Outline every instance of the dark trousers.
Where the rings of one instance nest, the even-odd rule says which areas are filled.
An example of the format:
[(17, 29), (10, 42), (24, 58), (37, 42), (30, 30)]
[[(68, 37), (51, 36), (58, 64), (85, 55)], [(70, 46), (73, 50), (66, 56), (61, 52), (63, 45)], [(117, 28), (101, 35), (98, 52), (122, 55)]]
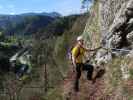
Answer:
[(76, 66), (76, 75), (74, 85), (74, 89), (75, 91), (79, 91), (79, 80), (81, 75), (81, 71), (87, 71), (87, 79), (90, 80), (92, 79), (93, 69), (94, 71), (93, 65), (92, 65), (85, 63), (77, 63)]

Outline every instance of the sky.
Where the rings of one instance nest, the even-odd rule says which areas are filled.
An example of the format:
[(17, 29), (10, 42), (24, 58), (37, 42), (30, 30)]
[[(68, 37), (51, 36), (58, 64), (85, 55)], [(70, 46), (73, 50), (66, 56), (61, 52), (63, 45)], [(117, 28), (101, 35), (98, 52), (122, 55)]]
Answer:
[(39, 13), (42, 12), (58, 12), (63, 15), (66, 16), (64, 15), (76, 14), (80, 13), (81, 4), (81, 0), (0, 0), (0, 14), (19, 14), (31, 12)]

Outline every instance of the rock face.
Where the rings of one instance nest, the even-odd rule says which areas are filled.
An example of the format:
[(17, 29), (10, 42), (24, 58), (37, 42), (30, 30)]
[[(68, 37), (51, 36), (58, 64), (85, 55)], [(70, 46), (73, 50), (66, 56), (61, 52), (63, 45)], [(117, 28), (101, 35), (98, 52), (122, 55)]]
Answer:
[[(91, 46), (93, 48), (99, 45), (100, 45), (101, 40), (104, 46), (108, 46), (107, 45), (111, 48), (119, 48), (133, 49), (133, 0), (95, 0), (94, 4), (95, 5), (91, 7), (90, 12), (90, 17), (86, 25), (85, 32), (84, 30), (85, 37), (87, 41)], [(88, 36), (89, 34), (89, 38)], [(102, 34), (99, 34), (100, 33)]]
[(110, 47), (117, 48), (121, 48), (125, 47), (129, 49), (133, 49), (133, 17), (133, 0), (100, 0), (99, 5), (99, 12), (100, 28), (102, 35), (103, 44), (106, 45), (110, 45)]
[[(116, 56), (128, 54), (133, 54), (129, 51), (132, 50), (133, 50), (133, 0), (94, 0), (94, 6), (91, 7), (90, 11), (90, 15), (91, 15), (86, 25), (86, 27), (84, 33), (85, 37), (90, 37), (85, 40), (89, 43), (86, 45), (90, 44), (91, 46), (89, 47), (94, 48), (95, 48), (99, 46), (100, 45), (105, 46), (103, 47), (108, 48), (113, 51)], [(101, 54), (100, 52), (101, 56), (103, 56), (102, 52)]]
[[(102, 49), (97, 52), (95, 60), (96, 60), (97, 64), (106, 63), (112, 60), (114, 54), (114, 56), (128, 55), (126, 56), (128, 57), (133, 57), (133, 0), (94, 0), (94, 6), (90, 9), (90, 13), (91, 15), (86, 25), (85, 32), (84, 30), (85, 37), (89, 36), (90, 37), (85, 40), (92, 46), (89, 47), (94, 48), (98, 46), (101, 45), (105, 48), (103, 49)], [(129, 63), (124, 64), (121, 64), (120, 68), (121, 68), (122, 75), (123, 79), (127, 79), (129, 76), (129, 72), (127, 66), (124, 66), (128, 64)], [(102, 34), (99, 34), (100, 33)]]
[[(99, 5), (99, 18), (101, 35), (102, 45), (108, 48), (113, 48), (112, 52), (113, 51), (115, 51), (115, 55), (120, 55), (118, 56), (125, 54), (129, 54), (126, 56), (132, 57), (133, 43), (133, 0), (100, 0)], [(120, 67), (121, 68), (122, 76), (123, 79), (128, 79), (130, 77), (129, 73), (128, 64), (126, 63), (122, 63)], [(103, 57), (108, 60), (108, 59), (110, 55), (108, 54), (107, 53), (107, 58)], [(117, 52), (114, 50), (118, 49), (122, 51)], [(103, 54), (99, 52), (98, 52), (101, 56)], [(128, 50), (130, 51), (123, 51), (125, 50), (129, 49)], [(99, 61), (100, 57), (97, 61)]]

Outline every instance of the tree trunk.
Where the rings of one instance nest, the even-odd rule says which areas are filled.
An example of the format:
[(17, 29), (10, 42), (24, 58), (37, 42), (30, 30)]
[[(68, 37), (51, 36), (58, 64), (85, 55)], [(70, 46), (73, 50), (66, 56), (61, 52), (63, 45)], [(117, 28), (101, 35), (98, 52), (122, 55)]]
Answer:
[(44, 64), (44, 91), (47, 92), (48, 88), (47, 90), (48, 86), (48, 81), (47, 70), (47, 66), (48, 65)]

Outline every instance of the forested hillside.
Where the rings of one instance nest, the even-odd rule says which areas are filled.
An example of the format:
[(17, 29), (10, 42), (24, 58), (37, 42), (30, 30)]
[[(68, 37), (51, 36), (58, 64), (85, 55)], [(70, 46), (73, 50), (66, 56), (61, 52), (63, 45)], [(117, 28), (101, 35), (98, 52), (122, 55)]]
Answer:
[(29, 35), (37, 33), (40, 29), (45, 28), (46, 26), (57, 18), (61, 16), (61, 15), (55, 12), (51, 13), (27, 13), (19, 15), (0, 15), (0, 32), (1, 30), (4, 34), (9, 35)]
[[(20, 21), (20, 22), (14, 26), (14, 22), (11, 22), (11, 27), (8, 27), (1, 31), (1, 51), (0, 51), (3, 56), (1, 56), (1, 62), (5, 59), (6, 61), (6, 65), (2, 63), (1, 64), (1, 87), (2, 93), (0, 97), (5, 100), (15, 99), (18, 100), (18, 99), (23, 100), (23, 99), (28, 100), (32, 100), (35, 96), (36, 100), (38, 100), (45, 99), (50, 96), (52, 97), (57, 95), (53, 92), (57, 90), (58, 84), (66, 77), (68, 68), (67, 55), (68, 50), (71, 45), (71, 43), (73, 43), (74, 38), (83, 32), (84, 28), (86, 24), (85, 24), (89, 16), (89, 14), (83, 14), (81, 15), (73, 15), (62, 17), (51, 17), (39, 15), (32, 16), (30, 15), (24, 15), (22, 16), (27, 16), (22, 20), (17, 20)], [(9, 60), (15, 53), (19, 53), (20, 50), (28, 46), (28, 47), (32, 46), (32, 50), (30, 54), (32, 55), (31, 61), (32, 65), (32, 71), (30, 74), (29, 78), (23, 81), (21, 81), (17, 80), (15, 75), (10, 69)], [(3, 73), (2, 65), (3, 66), (7, 66), (5, 67), (7, 71)], [(8, 96), (3, 96), (6, 92)], [(62, 96), (57, 94), (59, 98)], [(9, 31), (9, 33), (14, 33), (12, 34), (8, 34)], [(14, 20), (9, 19), (12, 21)], [(10, 28), (9, 30), (7, 29)], [(4, 85), (6, 84), (7, 86)]]

